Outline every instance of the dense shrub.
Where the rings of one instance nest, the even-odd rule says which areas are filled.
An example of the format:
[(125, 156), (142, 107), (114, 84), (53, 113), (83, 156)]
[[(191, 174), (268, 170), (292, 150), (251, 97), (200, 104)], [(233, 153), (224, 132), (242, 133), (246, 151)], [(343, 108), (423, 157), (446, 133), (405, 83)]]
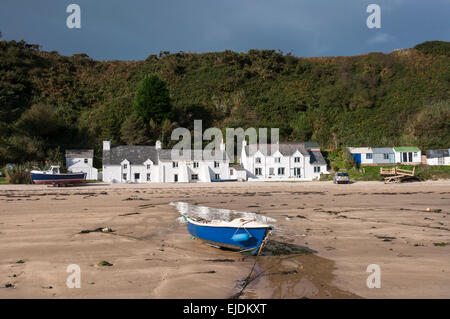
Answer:
[(31, 166), (28, 164), (23, 164), (19, 165), (9, 165), (3, 169), (5, 173), (7, 183), (14, 184), (31, 184), (31, 174), (30, 176)]

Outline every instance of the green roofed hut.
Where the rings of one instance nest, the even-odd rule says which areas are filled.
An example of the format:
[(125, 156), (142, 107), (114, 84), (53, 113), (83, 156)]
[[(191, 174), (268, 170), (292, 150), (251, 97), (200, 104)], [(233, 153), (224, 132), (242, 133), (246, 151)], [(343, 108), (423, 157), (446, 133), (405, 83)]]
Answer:
[(421, 152), (419, 148), (417, 147), (393, 147), (395, 159), (396, 164), (397, 163), (412, 164), (420, 164), (421, 162)]

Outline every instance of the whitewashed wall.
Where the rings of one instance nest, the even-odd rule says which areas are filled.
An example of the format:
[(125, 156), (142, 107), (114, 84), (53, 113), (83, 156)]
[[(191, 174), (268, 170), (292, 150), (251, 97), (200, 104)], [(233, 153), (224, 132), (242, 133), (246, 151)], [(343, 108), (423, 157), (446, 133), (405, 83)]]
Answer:
[[(417, 163), (421, 163), (421, 151), (416, 151), (418, 152), (412, 152), (413, 154), (412, 162), (405, 162), (405, 164), (412, 163), (416, 164)], [(394, 150), (394, 153), (395, 163), (404, 163), (402, 159), (402, 153), (404, 152), (399, 152)], [(414, 153), (416, 153), (415, 157), (414, 154)]]
[[(310, 180), (319, 178), (321, 173), (328, 173), (326, 169), (326, 165), (310, 165), (310, 156), (304, 156), (298, 151), (291, 156), (284, 156), (279, 152), (277, 152), (271, 156), (264, 156), (259, 150), (252, 156), (246, 157), (244, 153), (241, 157), (241, 164), (246, 169), (249, 180)], [(300, 177), (295, 177), (294, 172), (294, 168), (301, 168)], [(278, 168), (282, 167), (285, 169), (284, 175), (278, 175)], [(314, 173), (314, 166), (321, 167), (320, 172)], [(261, 175), (256, 175), (256, 168), (261, 168)], [(270, 168), (273, 168), (274, 175), (270, 175)], [(295, 162), (296, 157), (300, 157), (300, 162)], [(280, 163), (276, 162), (276, 158), (280, 158)], [(260, 163), (257, 163), (257, 158), (260, 158)]]
[(430, 158), (432, 159), (427, 158), (427, 164), (430, 165), (450, 165), (450, 157), (444, 157), (443, 162), (443, 164), (440, 163), (438, 158)]
[(84, 162), (85, 158), (66, 158), (66, 166), (68, 171), (74, 173), (79, 172), (83, 172), (87, 174), (86, 179), (89, 180), (97, 180), (98, 178), (98, 171), (97, 169), (93, 167), (93, 159), (91, 158), (87, 158), (88, 162), (86, 163)]

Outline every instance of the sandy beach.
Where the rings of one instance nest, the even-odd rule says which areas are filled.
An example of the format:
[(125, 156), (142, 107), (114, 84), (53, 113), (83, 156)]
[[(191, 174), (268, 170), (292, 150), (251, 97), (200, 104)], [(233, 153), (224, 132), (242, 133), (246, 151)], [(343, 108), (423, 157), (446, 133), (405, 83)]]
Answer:
[[(303, 298), (450, 298), (450, 180), (386, 185), (381, 182), (359, 182), (348, 185), (335, 185), (330, 182), (266, 183), (262, 182), (194, 184), (89, 184), (85, 186), (58, 188), (35, 185), (0, 185), (0, 288), (0, 298)], [(190, 236), (185, 225), (177, 221), (180, 213), (169, 203), (174, 201), (257, 213), (276, 219), (274, 232), (261, 256), (255, 257), (212, 247)], [(366, 270), (371, 263), (381, 267), (381, 288), (367, 288), (366, 281), (369, 274)], [(81, 288), (67, 288), (66, 281), (69, 274), (66, 270), (71, 263), (81, 268)], [(243, 290), (243, 282), (256, 262), (252, 280)], [(110, 227), (112, 232), (79, 232)], [(107, 261), (111, 266), (99, 266), (99, 261)]]

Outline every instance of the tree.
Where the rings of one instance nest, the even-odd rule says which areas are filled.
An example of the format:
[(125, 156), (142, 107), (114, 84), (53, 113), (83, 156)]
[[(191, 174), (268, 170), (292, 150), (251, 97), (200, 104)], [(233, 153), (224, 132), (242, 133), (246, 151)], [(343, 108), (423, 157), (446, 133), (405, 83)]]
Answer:
[(144, 76), (144, 79), (140, 82), (135, 99), (134, 106), (136, 114), (144, 118), (148, 122), (151, 118), (160, 124), (165, 119), (170, 119), (172, 116), (172, 112), (170, 102), (169, 93), (166, 82), (154, 74)]
[(147, 144), (151, 142), (149, 135), (149, 130), (148, 126), (141, 117), (139, 117), (136, 113), (132, 113), (125, 121), (122, 125), (121, 130), (121, 139), (128, 145), (138, 145)]

